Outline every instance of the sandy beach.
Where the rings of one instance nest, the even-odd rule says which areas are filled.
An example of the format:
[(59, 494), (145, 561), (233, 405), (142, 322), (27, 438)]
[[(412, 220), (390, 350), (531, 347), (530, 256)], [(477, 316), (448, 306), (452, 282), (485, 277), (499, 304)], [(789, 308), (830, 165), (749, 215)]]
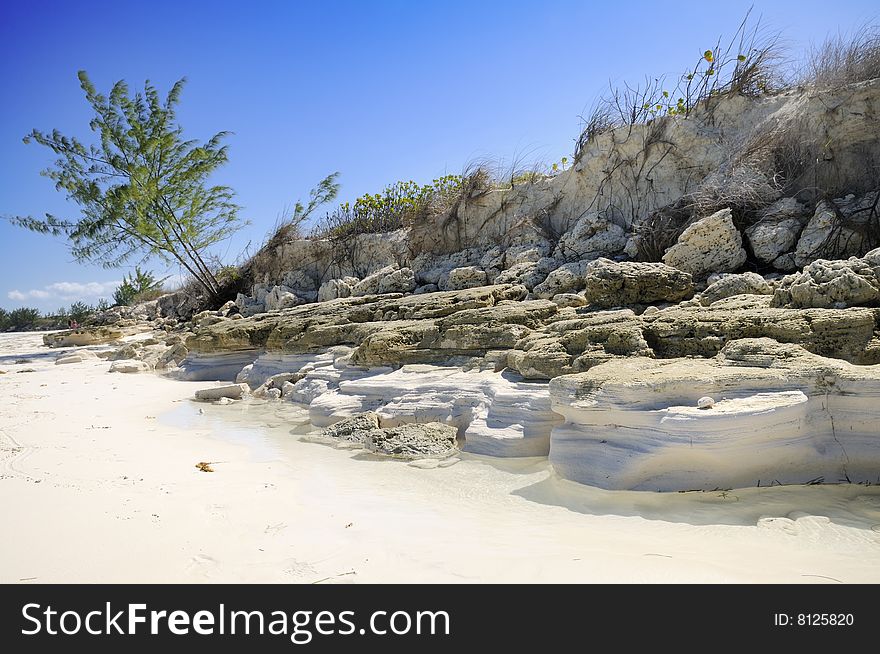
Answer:
[[(664, 493), (605, 491), (556, 478), (545, 458), (501, 459), (465, 454), (456, 466), (426, 470), (298, 440), (311, 430), (305, 411), (291, 404), (253, 400), (222, 406), (191, 401), (194, 391), (212, 383), (174, 381), (151, 374), (108, 374), (108, 362), (97, 359), (57, 367), (53, 362), (62, 352), (42, 347), (40, 334), (0, 334), (0, 385), (0, 498), (3, 536), (0, 540), (0, 582), (272, 582), (297, 583), (430, 582), (737, 582), (852, 583), (880, 581), (880, 487), (843, 485), (794, 486), (710, 492)], [(198, 462), (210, 462), (213, 474), (195, 468)]]

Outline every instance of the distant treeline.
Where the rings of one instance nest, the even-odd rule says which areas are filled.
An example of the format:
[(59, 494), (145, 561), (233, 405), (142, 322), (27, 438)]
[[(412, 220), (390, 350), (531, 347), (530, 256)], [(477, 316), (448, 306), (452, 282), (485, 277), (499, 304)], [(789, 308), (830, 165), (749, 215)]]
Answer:
[(44, 313), (35, 308), (23, 307), (9, 311), (0, 307), (0, 332), (50, 330), (67, 328), (70, 320), (74, 320), (79, 324), (86, 324), (92, 316), (109, 308), (111, 304), (102, 298), (96, 305), (89, 305), (83, 302), (75, 302), (68, 307), (61, 307), (57, 311)]

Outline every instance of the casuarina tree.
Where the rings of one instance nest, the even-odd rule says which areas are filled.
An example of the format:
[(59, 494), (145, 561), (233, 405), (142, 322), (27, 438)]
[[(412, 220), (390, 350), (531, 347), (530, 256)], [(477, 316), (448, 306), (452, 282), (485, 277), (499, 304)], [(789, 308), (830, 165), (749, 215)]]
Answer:
[(16, 217), (11, 221), (32, 231), (67, 237), (75, 259), (115, 268), (133, 257), (159, 256), (186, 269), (212, 300), (216, 300), (221, 288), (208, 260), (208, 249), (242, 227), (231, 187), (210, 184), (210, 176), (227, 161), (226, 132), (220, 132), (204, 143), (185, 139), (175, 114), (185, 79), (174, 84), (164, 100), (148, 81), (142, 93), (131, 94), (125, 81), (116, 82), (107, 97), (98, 92), (84, 71), (78, 72), (82, 89), (95, 115), (90, 124), (96, 143), (88, 144), (54, 130), (48, 134), (35, 129), (23, 140), (47, 146), (58, 156), (53, 166), (43, 171), (67, 197), (78, 205), (81, 213), (77, 219), (64, 219), (47, 213), (44, 218)]

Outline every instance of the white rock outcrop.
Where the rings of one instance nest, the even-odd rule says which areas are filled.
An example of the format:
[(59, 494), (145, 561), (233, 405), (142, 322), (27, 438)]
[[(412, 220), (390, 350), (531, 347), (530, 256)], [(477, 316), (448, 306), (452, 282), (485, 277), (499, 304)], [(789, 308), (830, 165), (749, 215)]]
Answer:
[(411, 293), (416, 287), (415, 273), (409, 268), (400, 268), (396, 263), (381, 269), (358, 282), (351, 288), (351, 296), (360, 296), (391, 293)]
[(877, 205), (877, 191), (859, 197), (852, 195), (830, 201), (822, 200), (817, 204), (814, 214), (802, 231), (795, 252), (795, 263), (797, 267), (803, 267), (818, 259), (843, 259), (853, 256), (859, 257), (866, 252), (871, 243), (871, 224), (876, 213), (874, 209)]
[(357, 284), (359, 280), (353, 277), (347, 277), (340, 279), (334, 279), (324, 282), (319, 288), (317, 294), (317, 301), (322, 302), (351, 296), (352, 288)]
[[(325, 425), (342, 416), (350, 416), (366, 411), (375, 411), (386, 426), (410, 423), (437, 422), (453, 425), (464, 439), (464, 451), (499, 456), (542, 456), (548, 453), (550, 428), (561, 420), (551, 410), (547, 384), (518, 381), (515, 376), (489, 371), (464, 371), (458, 368), (426, 365), (408, 365), (394, 371), (386, 371), (340, 382), (312, 399), (309, 406), (311, 419), (314, 425)], [(307, 384), (308, 377), (297, 384)]]
[[(559, 376), (549, 383), (554, 410), (566, 419), (552, 431), (550, 458), (556, 472), (565, 478), (602, 488), (663, 491), (704, 490), (825, 481), (876, 482), (880, 459), (874, 407), (880, 398), (880, 366), (860, 366), (812, 355), (796, 345), (783, 345), (769, 339), (744, 339), (730, 342), (717, 358), (660, 360), (633, 358), (600, 365), (583, 374)], [(704, 396), (715, 398), (711, 410), (698, 407)]]
[(678, 240), (662, 257), (663, 263), (690, 273), (696, 278), (703, 278), (712, 273), (725, 272), (734, 272), (744, 264), (748, 255), (742, 246), (742, 237), (733, 222), (730, 209), (723, 209), (713, 214), (694, 222), (683, 231)]
[(304, 300), (294, 293), (290, 287), (278, 285), (273, 287), (266, 295), (263, 303), (265, 307), (266, 311), (277, 311), (297, 306), (304, 303)]

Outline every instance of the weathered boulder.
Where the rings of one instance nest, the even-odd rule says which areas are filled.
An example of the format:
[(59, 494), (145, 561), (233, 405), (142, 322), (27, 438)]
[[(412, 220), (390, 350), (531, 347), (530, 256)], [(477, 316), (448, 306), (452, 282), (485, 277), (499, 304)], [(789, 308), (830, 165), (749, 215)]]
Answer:
[(514, 284), (523, 285), (531, 291), (545, 280), (550, 272), (559, 266), (558, 260), (544, 257), (536, 261), (527, 261), (514, 264), (507, 269), (499, 273), (494, 282), (497, 284)]
[(304, 303), (304, 300), (297, 295), (290, 287), (284, 286), (274, 286), (265, 296), (264, 304), (266, 311), (277, 311), (294, 307)]
[(487, 276), (486, 271), (475, 266), (462, 267), (454, 268), (441, 277), (438, 285), (441, 290), (459, 290), (484, 286), (487, 284)]
[(544, 299), (548, 299), (558, 294), (565, 293), (575, 293), (585, 288), (585, 277), (590, 261), (577, 261), (564, 264), (553, 270), (548, 274), (544, 281), (536, 285), (533, 290), (535, 296)]
[(844, 259), (854, 256), (859, 257), (877, 245), (872, 227), (876, 222), (877, 196), (880, 190), (858, 197), (852, 195), (832, 200), (823, 200), (818, 203), (813, 216), (801, 233), (795, 252), (795, 263), (797, 267), (803, 267), (818, 259)]
[(730, 209), (723, 209), (688, 226), (679, 237), (677, 243), (667, 250), (662, 259), (665, 264), (690, 273), (696, 278), (703, 278), (714, 272), (734, 272), (745, 263), (747, 255), (742, 246), (742, 237), (733, 222)]
[(370, 432), (374, 431), (379, 429), (379, 418), (377, 414), (373, 412), (365, 412), (348, 418), (347, 417), (323, 429), (321, 435), (326, 438), (336, 439), (345, 441), (364, 442), (369, 439)]
[(259, 313), (265, 312), (265, 305), (254, 298), (250, 296), (238, 293), (235, 302), (241, 315), (248, 317), (255, 315)]
[(709, 285), (700, 295), (699, 300), (702, 305), (707, 306), (718, 300), (737, 295), (769, 295), (773, 294), (773, 288), (762, 276), (752, 272), (747, 273), (726, 275)]
[(80, 328), (76, 330), (50, 333), (43, 335), (43, 344), (51, 347), (62, 347), (79, 346), (100, 345), (114, 342), (125, 336), (121, 329), (105, 326), (93, 327)]
[(773, 306), (796, 308), (818, 307), (823, 308), (843, 308), (857, 306), (875, 305), (880, 303), (880, 248), (860, 259), (853, 257), (847, 260), (828, 261), (820, 259), (811, 263), (800, 272), (784, 277), (773, 296)]
[(132, 373), (149, 372), (151, 368), (146, 362), (138, 360), (120, 360), (112, 363), (109, 369), (109, 372), (114, 373)]
[(238, 384), (232, 384), (204, 389), (201, 389), (195, 392), (195, 399), (207, 401), (217, 400), (221, 398), (240, 399), (251, 392), (247, 384), (240, 383)]
[(371, 432), (369, 440), (365, 441), (366, 448), (376, 454), (400, 459), (445, 458), (458, 453), (456, 442), (457, 430), (453, 426), (441, 423), (433, 422), (431, 423), (410, 423), (390, 428), (386, 428)]
[(133, 343), (126, 343), (121, 347), (110, 352), (106, 358), (111, 361), (114, 361), (138, 358), (139, 354), (138, 349)]
[(416, 287), (415, 275), (411, 268), (400, 268), (397, 263), (383, 268), (354, 284), (351, 290), (351, 296), (356, 297), (370, 295), (393, 293), (411, 293)]
[(345, 298), (351, 296), (353, 286), (357, 284), (359, 280), (354, 277), (344, 277), (346, 278), (328, 280), (321, 285), (318, 290), (317, 301), (322, 302), (340, 298)]
[(636, 304), (648, 304), (658, 302), (676, 302), (693, 296), (693, 286), (691, 274), (661, 263), (616, 262), (606, 259), (598, 259), (587, 266), (584, 278), (585, 284), (584, 296), (589, 303), (598, 307), (606, 308)]
[(553, 255), (564, 260), (590, 260), (600, 257), (609, 257), (624, 250), (627, 244), (628, 236), (625, 230), (620, 225), (613, 222), (603, 213), (589, 211), (580, 216), (570, 230), (563, 234), (558, 243)]
[(453, 455), (458, 451), (456, 443), (457, 430), (452, 426), (438, 422), (420, 423), (410, 423), (388, 428), (381, 427), (377, 413), (367, 412), (340, 421), (324, 429), (321, 433), (321, 439), (358, 444), (373, 453), (388, 457), (405, 459), (444, 458)]
[(380, 294), (397, 293), (410, 293), (414, 291), (416, 287), (416, 283), (414, 271), (410, 268), (404, 267), (383, 276), (379, 281), (377, 292)]
[(168, 294), (161, 296), (156, 300), (157, 304), (158, 315), (167, 318), (174, 318), (180, 320), (189, 320), (193, 314), (197, 312), (200, 307), (201, 301), (197, 296), (185, 291), (180, 291)]
[[(745, 235), (755, 257), (765, 263), (772, 263), (778, 260), (783, 255), (794, 249), (801, 231), (808, 217), (805, 213), (803, 205), (794, 198), (782, 198), (762, 211), (757, 222), (745, 230)], [(788, 262), (780, 260), (780, 265), (784, 265)]]
[(55, 360), (55, 365), (65, 365), (69, 364), (80, 363), (86, 360), (87, 358), (77, 353), (75, 354), (70, 354), (62, 356)]
[(589, 304), (587, 300), (583, 295), (570, 293), (563, 293), (553, 296), (552, 301), (561, 308), (570, 307), (581, 307)]

